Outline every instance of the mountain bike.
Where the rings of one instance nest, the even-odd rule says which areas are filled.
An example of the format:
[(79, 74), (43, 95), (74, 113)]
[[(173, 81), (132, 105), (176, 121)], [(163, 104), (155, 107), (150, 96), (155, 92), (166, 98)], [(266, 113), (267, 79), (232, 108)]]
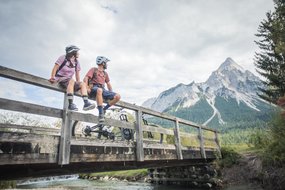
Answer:
[[(107, 139), (114, 140), (117, 138), (121, 137), (123, 141), (124, 140), (129, 140), (134, 139), (134, 130), (126, 128), (116, 127), (98, 123), (99, 124), (97, 124), (93, 126), (85, 125), (81, 130), (82, 135), (86, 137), (91, 137), (93, 133), (94, 134), (97, 134), (97, 138), (100, 139), (103, 137)], [(119, 120), (127, 122), (129, 122), (127, 115), (127, 112), (122, 109), (124, 108), (109, 108), (110, 118)], [(72, 136), (75, 136), (76, 130), (78, 124), (78, 120), (73, 123), (72, 130)]]

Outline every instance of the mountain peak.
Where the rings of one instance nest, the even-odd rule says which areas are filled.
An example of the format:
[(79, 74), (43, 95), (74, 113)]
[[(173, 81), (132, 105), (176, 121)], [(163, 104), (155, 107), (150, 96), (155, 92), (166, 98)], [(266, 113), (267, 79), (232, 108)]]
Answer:
[(240, 70), (244, 72), (244, 69), (233, 60), (232, 58), (228, 57), (220, 66), (218, 69), (218, 71), (229, 70), (235, 69)]

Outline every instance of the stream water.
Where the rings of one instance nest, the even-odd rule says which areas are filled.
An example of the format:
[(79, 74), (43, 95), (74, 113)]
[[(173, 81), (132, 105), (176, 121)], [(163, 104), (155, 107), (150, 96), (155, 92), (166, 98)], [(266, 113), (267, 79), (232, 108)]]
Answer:
[[(72, 190), (187, 190), (197, 190), (192, 188), (170, 185), (156, 185), (148, 183), (140, 182), (136, 182), (114, 181), (104, 181), (92, 180), (80, 179), (76, 176), (67, 176), (69, 177), (55, 178), (57, 177), (50, 178), (43, 180), (38, 180), (20, 181), (17, 186), (17, 189), (43, 189), (41, 188), (49, 189)], [(249, 185), (240, 185), (238, 186), (234, 186), (228, 187), (222, 190), (263, 190), (259, 187), (253, 187)]]

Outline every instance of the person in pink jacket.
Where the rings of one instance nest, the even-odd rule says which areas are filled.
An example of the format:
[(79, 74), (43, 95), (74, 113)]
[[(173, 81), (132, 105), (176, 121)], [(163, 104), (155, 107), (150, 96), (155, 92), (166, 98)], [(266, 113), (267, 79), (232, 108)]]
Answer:
[[(60, 86), (66, 89), (67, 94), (67, 98), (69, 102), (69, 104), (68, 109), (72, 111), (76, 111), (78, 110), (77, 106), (73, 103), (73, 97), (74, 91), (76, 91), (80, 90), (84, 103), (83, 110), (87, 111), (95, 108), (95, 104), (93, 104), (88, 101), (87, 86), (84, 82), (80, 82), (80, 71), (81, 69), (80, 64), (78, 60), (79, 56), (79, 52), (77, 51), (81, 50), (76, 46), (72, 45), (66, 47), (66, 54), (59, 57), (55, 63), (55, 64), (52, 70), (51, 77), (49, 80), (51, 83), (58, 82)], [(75, 77), (76, 81), (72, 78), (75, 74)]]

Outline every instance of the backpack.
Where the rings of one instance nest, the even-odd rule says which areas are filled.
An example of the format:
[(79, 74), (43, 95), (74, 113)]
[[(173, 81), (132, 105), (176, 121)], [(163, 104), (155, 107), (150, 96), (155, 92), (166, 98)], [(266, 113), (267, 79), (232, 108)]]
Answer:
[[(96, 80), (97, 78), (97, 74), (98, 68), (96, 67), (94, 67), (94, 70), (92, 78), (91, 77), (88, 81), (88, 86), (92, 86), (95, 85), (90, 82), (94, 79)], [(106, 73), (104, 69), (103, 74), (104, 72), (104, 78), (106, 75)]]
[[(66, 64), (68, 60), (65, 58), (63, 62), (60, 66), (56, 72), (56, 76), (61, 76), (59, 75), (58, 74), (58, 73)], [(77, 66), (78, 62), (76, 60), (75, 67), (75, 72), (77, 70)]]

